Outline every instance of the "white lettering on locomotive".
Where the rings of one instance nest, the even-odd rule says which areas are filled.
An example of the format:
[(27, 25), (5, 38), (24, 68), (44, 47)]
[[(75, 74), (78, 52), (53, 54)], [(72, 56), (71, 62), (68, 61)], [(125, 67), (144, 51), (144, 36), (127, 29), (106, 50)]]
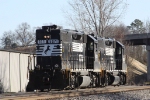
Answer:
[(59, 40), (57, 39), (52, 39), (48, 40), (39, 40), (38, 39), (37, 44), (58, 44), (59, 42)]
[(62, 45), (60, 44), (41, 44), (43, 45), (38, 45), (38, 49), (36, 51), (37, 56), (61, 56), (62, 52)]
[(59, 40), (55, 39), (52, 39), (48, 40), (48, 43), (59, 43)]
[(46, 44), (46, 40), (38, 40), (37, 43), (40, 44)]
[(77, 52), (83, 52), (83, 44), (81, 43), (72, 42), (72, 51)]

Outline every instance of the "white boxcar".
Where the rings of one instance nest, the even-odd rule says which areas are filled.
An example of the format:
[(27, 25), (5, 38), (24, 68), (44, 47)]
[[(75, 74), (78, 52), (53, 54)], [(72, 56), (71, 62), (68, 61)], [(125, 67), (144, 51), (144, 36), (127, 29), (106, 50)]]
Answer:
[[(3, 86), (4, 92), (22, 92), (26, 91), (26, 87), (28, 83), (28, 56), (34, 56), (28, 53), (25, 53), (9, 51), (0, 50), (0, 82), (1, 82)], [(33, 64), (33, 61), (32, 59), (32, 63)], [(34, 66), (32, 65), (32, 67)]]

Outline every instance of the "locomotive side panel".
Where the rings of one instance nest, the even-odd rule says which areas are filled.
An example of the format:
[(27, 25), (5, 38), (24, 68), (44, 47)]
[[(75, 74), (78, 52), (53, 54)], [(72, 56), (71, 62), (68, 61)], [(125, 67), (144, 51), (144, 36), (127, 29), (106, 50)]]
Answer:
[(70, 46), (72, 41), (71, 37), (72, 39), (71, 34), (61, 34), (62, 50), (62, 69), (70, 69), (71, 67), (71, 66), (68, 61), (70, 59), (71, 51), (71, 46)]
[(85, 69), (85, 48), (84, 50), (85, 46), (85, 43), (82, 42), (82, 39), (76, 40), (73, 38), (73, 42), (71, 44), (71, 52), (70, 61), (72, 62), (70, 62), (72, 66), (73, 71), (74, 70), (79, 69)]
[[(61, 34), (62, 40), (62, 52), (63, 50), (62, 57), (62, 61), (63, 69), (70, 69), (74, 70), (79, 69), (85, 69), (85, 57), (84, 59), (85, 53), (85, 43), (83, 43), (83, 38), (85, 38), (81, 35), (79, 35), (75, 36), (77, 35), (67, 34)], [(70, 39), (65, 39), (68, 38)]]

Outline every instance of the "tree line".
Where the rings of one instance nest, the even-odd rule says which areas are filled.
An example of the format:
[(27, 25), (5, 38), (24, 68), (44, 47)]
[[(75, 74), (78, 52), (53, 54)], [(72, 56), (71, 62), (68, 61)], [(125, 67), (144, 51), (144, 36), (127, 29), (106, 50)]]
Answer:
[(28, 23), (24, 22), (19, 25), (18, 26), (14, 31), (8, 31), (4, 32), (1, 38), (1, 44), (3, 49), (13, 49), (21, 46), (24, 47), (29, 46), (27, 45), (35, 44), (35, 35), (34, 28), (31, 28), (31, 27)]
[[(119, 18), (125, 13), (128, 3), (124, 0), (71, 0), (71, 1), (67, 3), (71, 6), (71, 10), (69, 10), (65, 11), (65, 15), (66, 21), (68, 21), (69, 26), (72, 26), (72, 29), (85, 31), (84, 32), (87, 34), (91, 34), (92, 33), (96, 35), (96, 36), (105, 37), (112, 37), (121, 42), (122, 42), (123, 38), (125, 34), (135, 34), (149, 33), (150, 31), (150, 21), (143, 22), (139, 19), (135, 19), (129, 26), (125, 26), (123, 23), (119, 24), (115, 24), (119, 21)], [(7, 49), (14, 49), (18, 47), (27, 47), (27, 46), (35, 44), (35, 29), (37, 28), (31, 28), (31, 27), (28, 23), (24, 22), (19, 25), (18, 26), (14, 31), (6, 31), (1, 38), (1, 42), (2, 48)], [(130, 50), (129, 54), (127, 54), (137, 59), (142, 59), (141, 54), (146, 55), (145, 51), (143, 50), (144, 46), (126, 46), (128, 51)], [(147, 59), (143, 60), (144, 61)]]

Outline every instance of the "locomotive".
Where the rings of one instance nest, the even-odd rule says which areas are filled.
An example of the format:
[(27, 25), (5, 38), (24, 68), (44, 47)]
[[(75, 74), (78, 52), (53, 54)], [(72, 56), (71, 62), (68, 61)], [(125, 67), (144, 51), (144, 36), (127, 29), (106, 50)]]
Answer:
[(36, 30), (36, 54), (34, 57), (34, 69), (29, 71), (29, 82), (27, 87), (27, 91), (32, 90), (39, 90), (43, 91), (45, 89), (51, 90), (52, 89), (61, 89), (59, 90), (66, 89), (85, 88), (92, 87), (90, 88), (98, 87), (102, 87), (110, 85), (115, 85), (113, 86), (120, 85), (125, 85), (126, 83), (126, 79), (127, 67), (125, 63), (124, 46), (124, 45), (114, 39), (110, 38), (93, 36), (95, 35), (93, 34), (88, 34), (81, 31), (65, 29), (61, 29), (56, 26), (58, 25), (52, 25), (50, 26), (42, 26), (42, 28)]

